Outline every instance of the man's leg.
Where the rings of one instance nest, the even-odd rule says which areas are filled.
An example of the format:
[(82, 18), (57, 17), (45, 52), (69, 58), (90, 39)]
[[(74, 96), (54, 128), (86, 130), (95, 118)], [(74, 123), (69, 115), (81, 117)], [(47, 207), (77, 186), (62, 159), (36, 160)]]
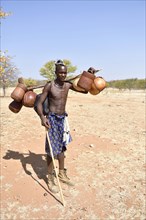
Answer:
[(47, 158), (48, 172), (48, 187), (51, 192), (55, 193), (59, 192), (59, 189), (57, 185), (56, 186), (55, 178), (55, 174), (53, 172), (53, 165), (52, 158), (48, 155), (47, 154)]
[(64, 168), (65, 158), (64, 152), (63, 152), (59, 154), (58, 154), (57, 158), (59, 163), (59, 175), (58, 176), (61, 182), (62, 181), (64, 183), (69, 184), (67, 185), (73, 186), (74, 185), (71, 181), (69, 177), (67, 175), (67, 170)]
[(51, 174), (52, 174), (53, 169), (53, 165), (52, 158), (48, 155), (47, 154), (47, 159), (48, 173)]
[(65, 156), (63, 151), (62, 153), (58, 154), (57, 157), (59, 164), (59, 169), (64, 170), (64, 160)]

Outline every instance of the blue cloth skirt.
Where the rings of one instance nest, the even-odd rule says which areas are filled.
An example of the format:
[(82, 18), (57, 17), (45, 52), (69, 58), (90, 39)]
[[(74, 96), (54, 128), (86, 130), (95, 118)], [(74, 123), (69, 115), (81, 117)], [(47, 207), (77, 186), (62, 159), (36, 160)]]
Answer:
[[(50, 129), (48, 130), (48, 134), (49, 136), (52, 149), (52, 150), (54, 157), (61, 153), (62, 152), (66, 150), (66, 147), (68, 143), (72, 141), (67, 120), (67, 113), (65, 113), (62, 115), (58, 115), (54, 113), (50, 112), (48, 116), (48, 120), (50, 125)], [(47, 154), (51, 157), (50, 152), (49, 144), (47, 138), (46, 139), (45, 146), (45, 150)]]

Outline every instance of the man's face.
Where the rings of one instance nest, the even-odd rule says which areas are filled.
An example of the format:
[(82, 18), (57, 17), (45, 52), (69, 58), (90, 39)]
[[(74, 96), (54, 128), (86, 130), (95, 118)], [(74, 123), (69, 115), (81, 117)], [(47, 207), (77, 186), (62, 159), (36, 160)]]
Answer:
[(65, 66), (61, 66), (61, 65), (57, 67), (56, 73), (57, 79), (61, 80), (59, 81), (64, 81), (67, 75), (67, 67)]

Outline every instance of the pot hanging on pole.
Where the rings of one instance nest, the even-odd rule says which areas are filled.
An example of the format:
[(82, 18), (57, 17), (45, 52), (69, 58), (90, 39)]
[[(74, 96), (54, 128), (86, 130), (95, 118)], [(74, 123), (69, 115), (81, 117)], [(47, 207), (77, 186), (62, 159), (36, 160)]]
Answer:
[(11, 94), (11, 98), (18, 102), (22, 101), (23, 98), (26, 91), (27, 91), (27, 87), (22, 83), (18, 83), (18, 84)]

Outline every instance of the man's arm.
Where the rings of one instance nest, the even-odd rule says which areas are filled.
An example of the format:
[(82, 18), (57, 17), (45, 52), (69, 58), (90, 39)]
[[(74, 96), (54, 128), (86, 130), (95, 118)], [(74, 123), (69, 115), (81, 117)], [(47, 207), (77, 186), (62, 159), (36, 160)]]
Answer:
[(50, 126), (48, 122), (48, 119), (44, 116), (43, 111), (43, 104), (48, 95), (48, 94), (50, 90), (50, 85), (51, 84), (47, 83), (44, 88), (42, 93), (38, 101), (37, 110), (38, 114), (40, 117), (42, 125), (46, 127), (47, 128), (51, 127)]

